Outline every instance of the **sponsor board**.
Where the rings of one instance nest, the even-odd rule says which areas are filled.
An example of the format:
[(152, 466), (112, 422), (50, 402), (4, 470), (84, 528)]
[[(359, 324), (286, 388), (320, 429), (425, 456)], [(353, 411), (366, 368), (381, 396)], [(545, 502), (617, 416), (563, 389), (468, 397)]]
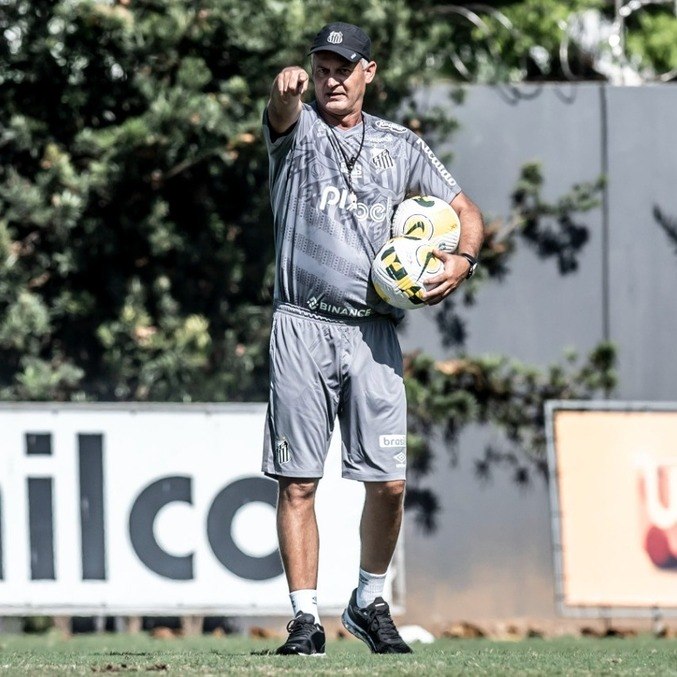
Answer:
[[(5, 404), (0, 408), (0, 615), (53, 614), (278, 614), (287, 616), (290, 612), (287, 586), (278, 551), (275, 524), (276, 483), (260, 472), (266, 405), (111, 405)], [(318, 521), (322, 535), (318, 594), (322, 612), (339, 612), (344, 607), (357, 580), (359, 564), (359, 523), (363, 492), (359, 483), (341, 480), (340, 437), (337, 431), (333, 438), (317, 500)], [(287, 453), (283, 443), (277, 453)]]
[(677, 404), (606, 402), (549, 402), (546, 407), (548, 434), (548, 459), (551, 482), (551, 503), (557, 595), (561, 613), (572, 615), (607, 614), (613, 611), (619, 615), (651, 615), (677, 609)]

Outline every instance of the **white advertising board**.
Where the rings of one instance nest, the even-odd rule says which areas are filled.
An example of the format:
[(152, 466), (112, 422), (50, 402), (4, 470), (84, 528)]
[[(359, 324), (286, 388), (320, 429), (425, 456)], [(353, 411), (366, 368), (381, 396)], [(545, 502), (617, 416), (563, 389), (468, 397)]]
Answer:
[[(274, 507), (278, 485), (260, 472), (265, 405), (232, 405), (4, 404), (0, 406), (0, 616), (45, 613), (78, 615), (95, 614), (290, 614), (288, 591), (277, 547)], [(321, 542), (318, 594), (321, 611), (329, 613), (342, 610), (356, 582), (359, 560), (358, 526), (363, 500), (363, 485), (340, 478), (340, 437), (336, 431), (316, 502)]]

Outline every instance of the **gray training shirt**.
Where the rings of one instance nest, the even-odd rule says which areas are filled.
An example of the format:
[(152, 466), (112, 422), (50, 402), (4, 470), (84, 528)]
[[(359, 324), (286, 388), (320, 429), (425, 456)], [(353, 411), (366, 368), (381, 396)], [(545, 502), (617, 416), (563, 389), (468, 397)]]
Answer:
[[(264, 112), (263, 128), (270, 161), (270, 188), (275, 231), (276, 265), (275, 301), (292, 304), (319, 314), (347, 318), (366, 317), (376, 312), (400, 318), (403, 313), (380, 300), (370, 280), (370, 268), (376, 253), (389, 238), (393, 211), (402, 200), (413, 194), (433, 195), (449, 202), (461, 191), (460, 187), (422, 139), (407, 128), (365, 113), (361, 124), (346, 130), (328, 126), (320, 117), (314, 104), (304, 104), (298, 122), (288, 134), (272, 139), (267, 117)], [(357, 156), (357, 160), (349, 180), (345, 158)], [(351, 199), (351, 186), (357, 200)]]

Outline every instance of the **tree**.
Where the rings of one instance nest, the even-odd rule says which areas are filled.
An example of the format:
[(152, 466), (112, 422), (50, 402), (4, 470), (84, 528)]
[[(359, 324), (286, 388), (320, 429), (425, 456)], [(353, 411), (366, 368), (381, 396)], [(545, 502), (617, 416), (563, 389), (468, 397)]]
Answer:
[[(108, 2), (65, 0), (41, 3), (20, 0), (0, 5), (1, 162), (0, 167), (0, 397), (7, 399), (210, 400), (259, 399), (267, 390), (266, 345), (270, 312), (272, 242), (267, 191), (267, 168), (260, 132), (260, 118), (274, 74), (303, 55), (317, 27), (336, 15), (333, 4), (325, 0), (258, 3), (255, 7), (232, 0)], [(344, 2), (338, 17), (364, 22), (381, 46), (384, 71), (371, 101), (387, 112), (400, 104), (426, 57), (426, 42), (412, 38), (425, 22), (407, 1)]]
[(265, 270), (272, 254), (264, 189), (266, 172), (257, 140), (261, 107), (278, 45), (269, 43), (270, 34), (285, 40), (276, 28), (281, 11), (273, 4), (257, 22), (237, 3), (207, 2), (200, 5), (176, 1), (111, 4), (92, 2), (19, 3), (3, 7), (3, 157), (0, 194), (4, 216), (0, 225), (3, 259), (1, 308), (12, 325), (3, 325), (2, 397), (36, 399), (249, 399), (262, 391), (265, 378), (264, 346), (269, 314)]

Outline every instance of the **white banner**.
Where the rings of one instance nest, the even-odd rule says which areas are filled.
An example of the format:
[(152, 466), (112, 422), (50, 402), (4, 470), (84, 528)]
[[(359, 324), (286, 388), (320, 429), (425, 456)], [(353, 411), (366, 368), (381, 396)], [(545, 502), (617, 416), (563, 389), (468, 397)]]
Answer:
[[(290, 614), (288, 591), (277, 548), (275, 517), (276, 483), (260, 472), (265, 405), (80, 405), (0, 404), (0, 615), (40, 613), (79, 614)], [(363, 501), (363, 486), (340, 478), (340, 437), (336, 431), (316, 502), (321, 542), (318, 594), (321, 612), (336, 612), (344, 607), (357, 580), (359, 557), (358, 525)]]

